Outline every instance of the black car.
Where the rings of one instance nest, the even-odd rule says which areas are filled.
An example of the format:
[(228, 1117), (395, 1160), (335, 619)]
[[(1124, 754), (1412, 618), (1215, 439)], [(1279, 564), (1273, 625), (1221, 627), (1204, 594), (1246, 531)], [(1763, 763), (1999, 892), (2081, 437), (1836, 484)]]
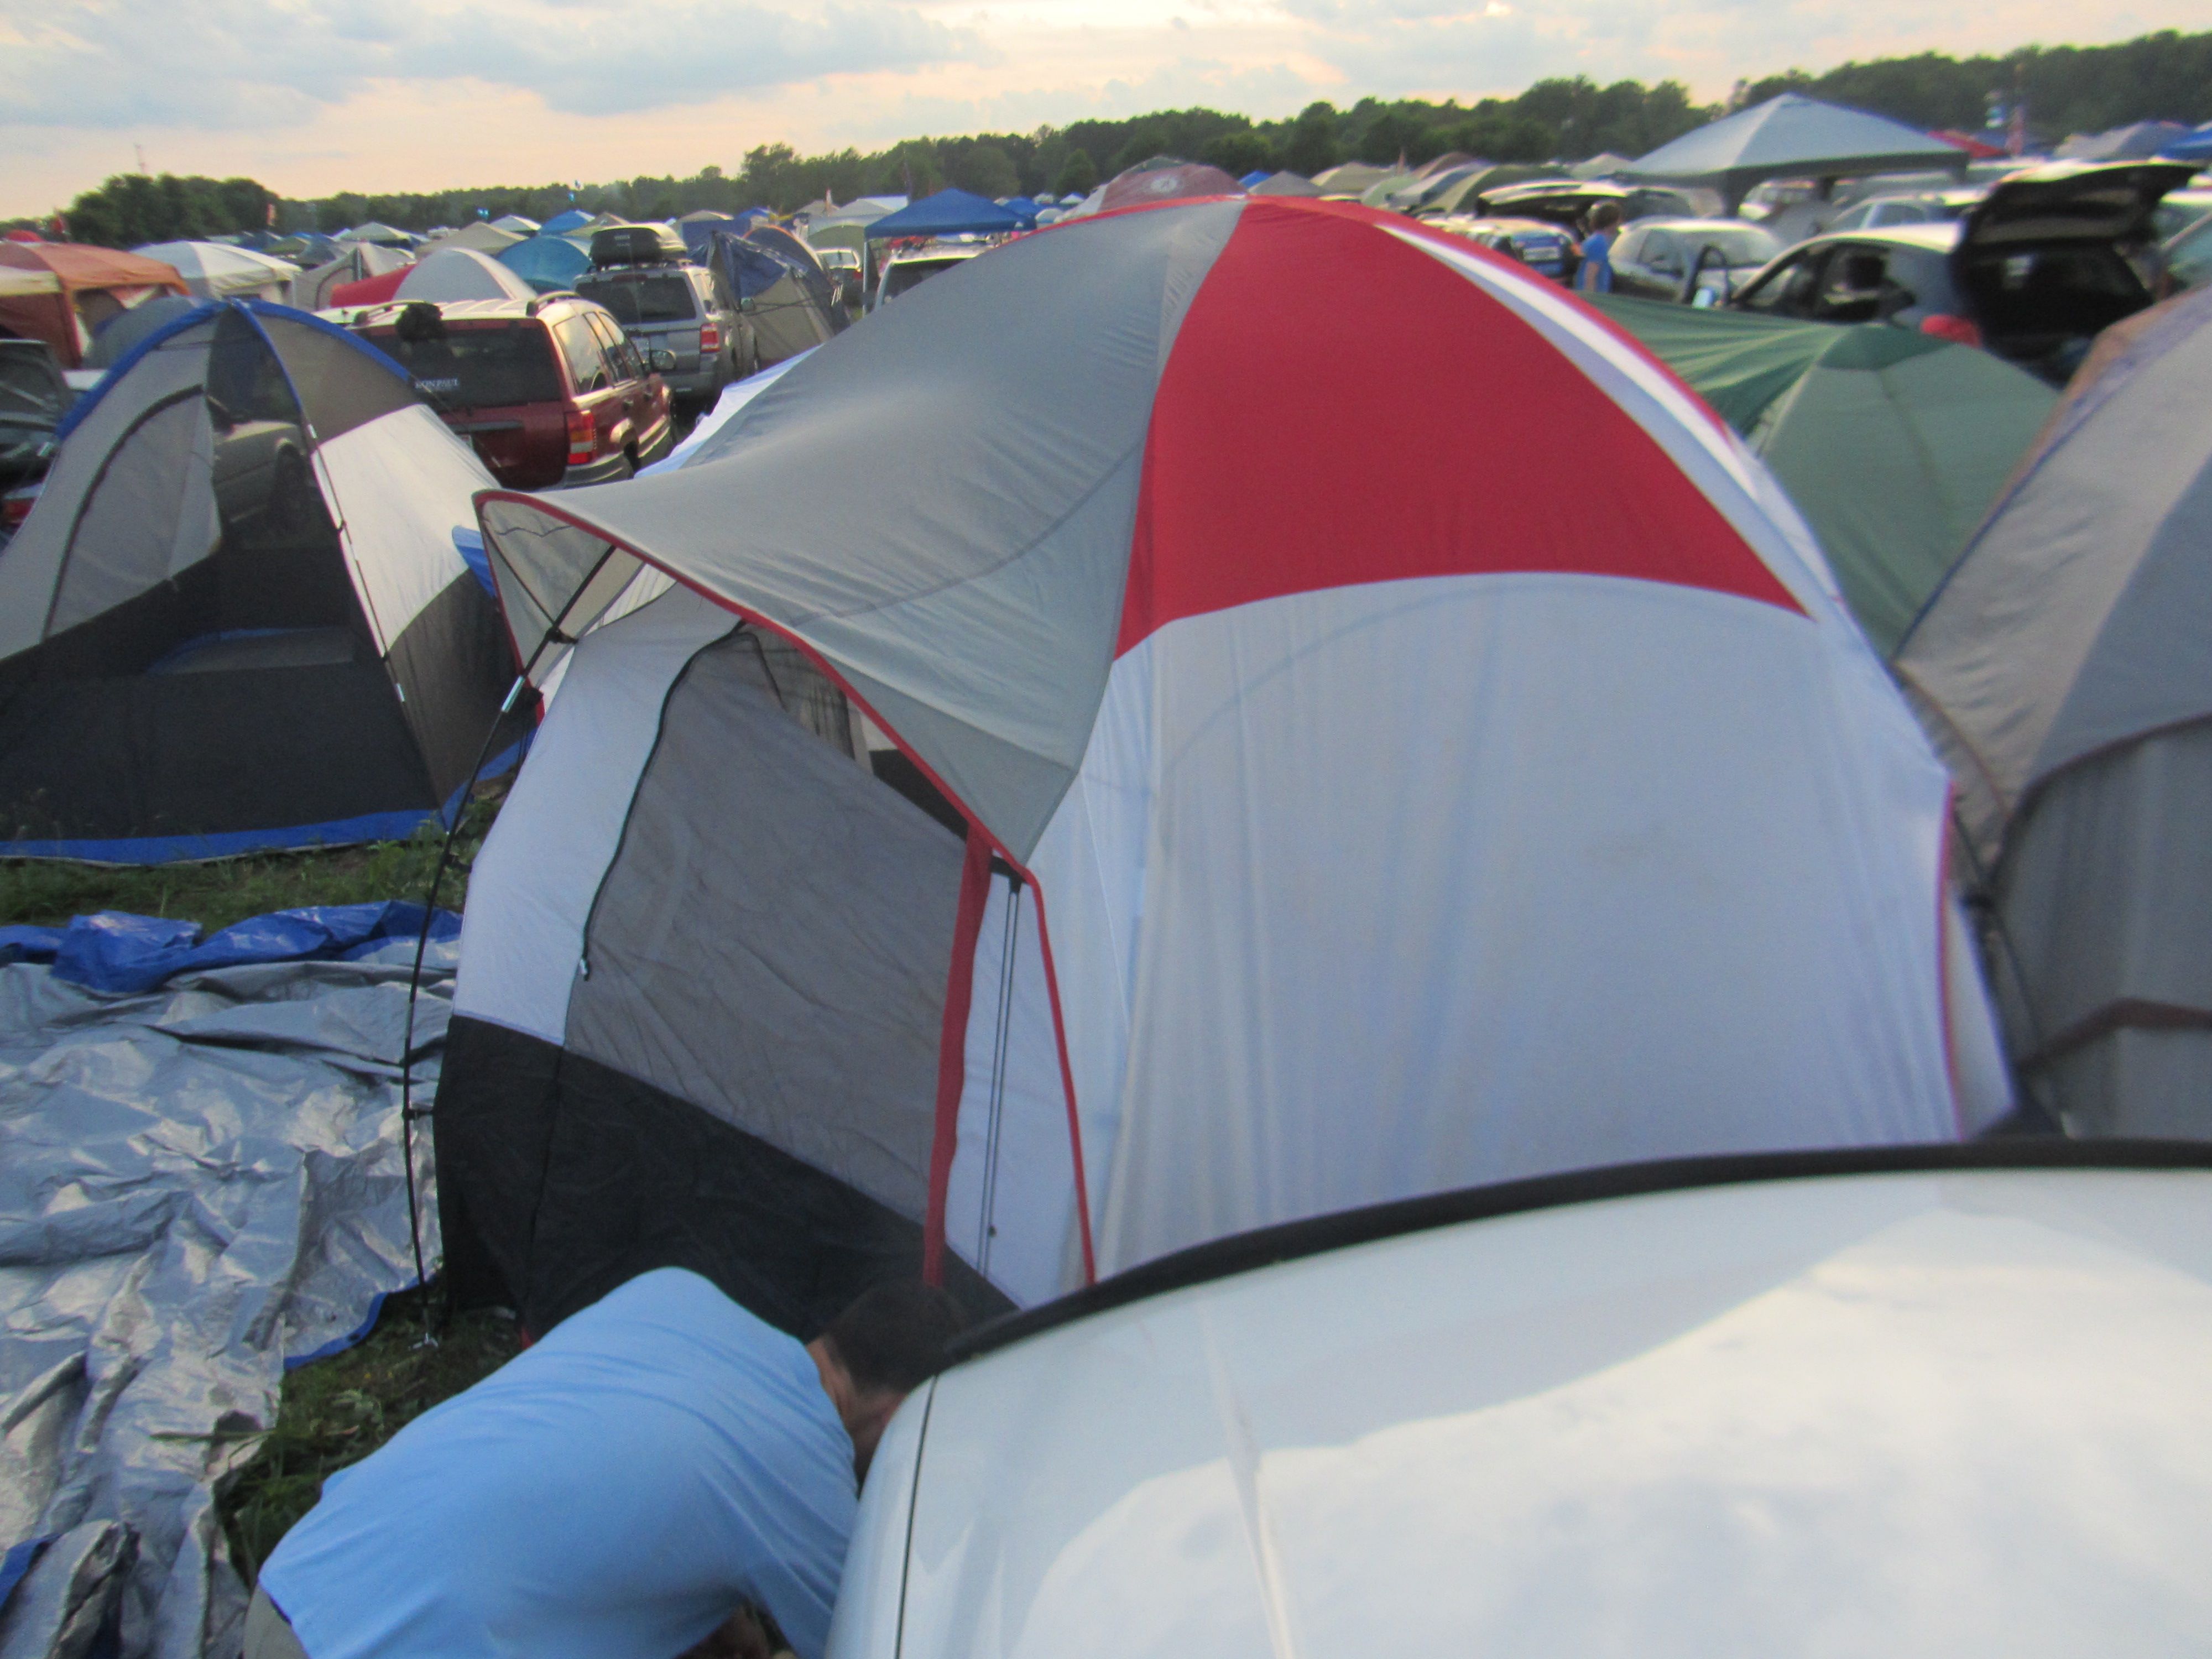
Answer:
[(2138, 262), (2148, 249), (2154, 212), (2161, 197), (2194, 174), (2193, 166), (2171, 163), (2061, 164), (2016, 173), (2000, 183), (1960, 223), (1914, 225), (1823, 234), (1793, 247), (1770, 264), (1731, 302), (1737, 309), (1839, 323), (1882, 320), (1982, 346), (2058, 385), (2071, 376), (2099, 331), (2152, 303), (2154, 295)]

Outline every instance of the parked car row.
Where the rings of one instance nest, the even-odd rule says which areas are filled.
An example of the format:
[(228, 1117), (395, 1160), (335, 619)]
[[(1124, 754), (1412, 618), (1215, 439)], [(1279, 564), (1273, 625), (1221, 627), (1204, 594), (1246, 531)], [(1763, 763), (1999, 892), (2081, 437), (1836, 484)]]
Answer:
[(1958, 220), (1831, 231), (1786, 250), (1749, 282), (1731, 303), (1757, 313), (1841, 323), (1884, 321), (1984, 346), (2053, 382), (2063, 383), (2078, 365), (2097, 331), (2154, 302), (2156, 275), (2147, 276), (2155, 211), (2163, 196), (2192, 177), (2195, 168), (2181, 163), (2119, 163), (2093, 167), (2062, 165), (2020, 172), (1995, 186)]

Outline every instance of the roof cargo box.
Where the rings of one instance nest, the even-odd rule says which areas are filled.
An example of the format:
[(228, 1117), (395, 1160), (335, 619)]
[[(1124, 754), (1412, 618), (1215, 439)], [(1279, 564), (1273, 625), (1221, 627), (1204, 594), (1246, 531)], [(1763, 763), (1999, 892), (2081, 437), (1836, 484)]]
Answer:
[(590, 256), (594, 267), (674, 262), (679, 262), (685, 258), (685, 248), (679, 233), (671, 226), (658, 224), (634, 224), (609, 227), (595, 233), (591, 240)]

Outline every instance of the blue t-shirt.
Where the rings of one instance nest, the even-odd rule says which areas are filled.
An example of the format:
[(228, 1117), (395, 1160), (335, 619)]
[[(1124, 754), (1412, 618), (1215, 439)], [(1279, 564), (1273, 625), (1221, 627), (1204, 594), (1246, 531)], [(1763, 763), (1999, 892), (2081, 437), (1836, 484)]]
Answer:
[(1609, 250), (1616, 239), (1610, 230), (1595, 233), (1583, 244), (1583, 263), (1578, 272), (1577, 286), (1584, 291), (1609, 292), (1613, 287), (1613, 274), (1609, 260)]
[(709, 1633), (743, 1600), (766, 1607), (803, 1659), (821, 1656), (857, 1507), (853, 1445), (803, 1345), (749, 1314), (698, 1275), (672, 1268), (646, 1273), (573, 1316), (489, 1377), (418, 1419), (362, 1462), (329, 1478), (319, 1505), (279, 1542), (259, 1580), (313, 1659), (672, 1659)]

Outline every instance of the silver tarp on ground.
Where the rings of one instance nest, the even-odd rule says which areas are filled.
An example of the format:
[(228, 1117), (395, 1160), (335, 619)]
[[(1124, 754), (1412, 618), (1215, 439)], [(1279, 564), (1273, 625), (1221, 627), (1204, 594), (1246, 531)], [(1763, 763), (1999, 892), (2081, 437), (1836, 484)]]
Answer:
[[(96, 997), (28, 964), (0, 968), (0, 1550), (51, 1538), (0, 1612), (0, 1659), (76, 1659), (119, 1607), (122, 1654), (184, 1659), (236, 1653), (246, 1601), (214, 1510), (216, 1483), (250, 1459), (258, 1432), (273, 1424), (284, 1364), (343, 1345), (369, 1321), (381, 1296), (414, 1282), (398, 1110), (410, 940), (388, 962), (254, 964), (190, 975), (141, 996)], [(428, 1099), (448, 1012), (449, 945), (416, 1011), (416, 1088)], [(435, 1206), (423, 1189), (424, 1260), (435, 1252)], [(427, 1136), (417, 1141), (417, 1170), (428, 1180)]]

